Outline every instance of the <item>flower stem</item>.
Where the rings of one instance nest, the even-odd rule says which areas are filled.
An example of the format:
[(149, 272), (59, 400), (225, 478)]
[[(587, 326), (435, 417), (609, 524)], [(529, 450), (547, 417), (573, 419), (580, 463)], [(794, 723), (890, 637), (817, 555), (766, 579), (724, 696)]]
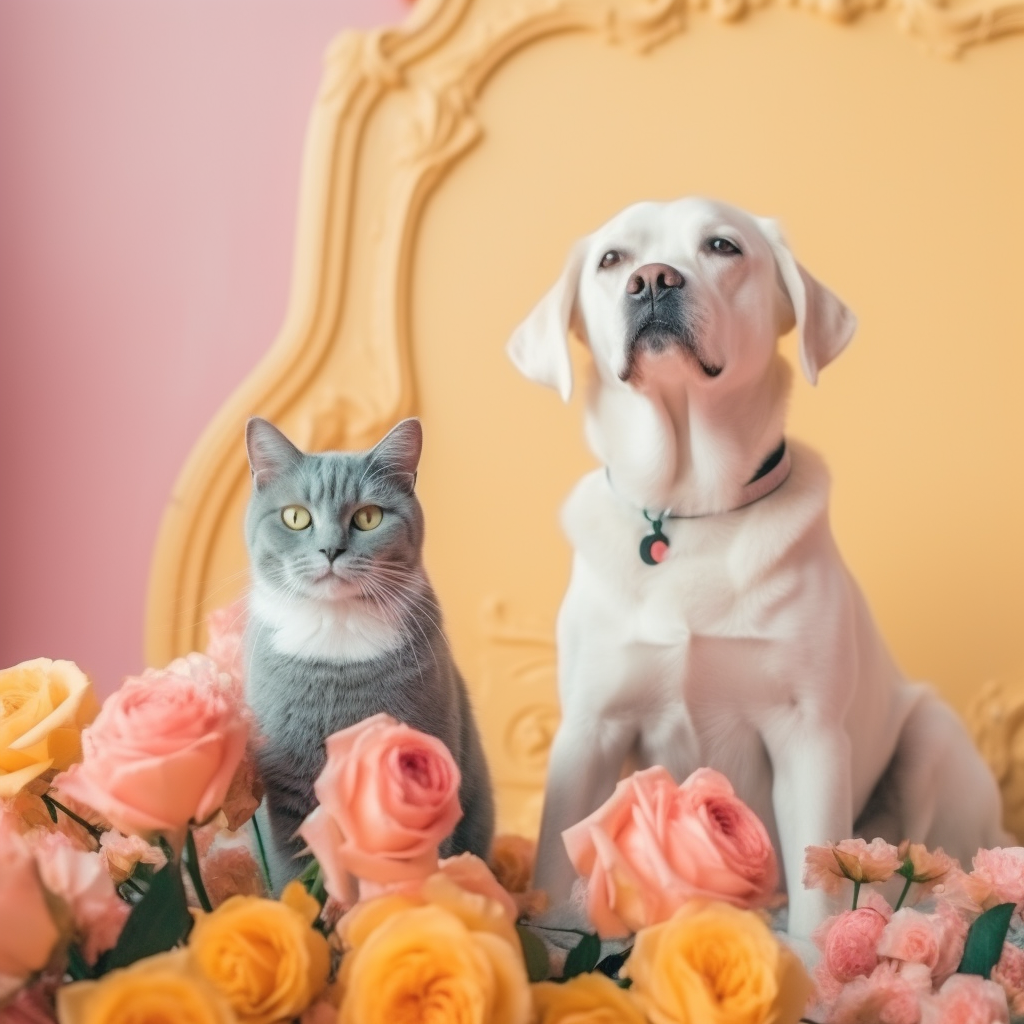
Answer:
[(899, 910), (908, 894), (913, 880), (912, 877), (907, 877), (904, 886), (894, 909), (894, 912)]
[(91, 978), (93, 973), (77, 945), (73, 944), (68, 947), (68, 961), (67, 972), (71, 977), (73, 981), (79, 981)]
[(862, 883), (858, 880), (854, 880), (852, 909), (856, 911), (858, 904), (858, 900), (860, 889)]
[(198, 855), (192, 830), (188, 828), (186, 836), (186, 849), (183, 859), (194, 887), (202, 909), (207, 912), (212, 912), (213, 908), (202, 880)]
[(94, 840), (98, 843), (104, 831), (98, 828), (66, 807), (55, 799), (48, 793), (44, 793), (41, 798), (44, 803), (61, 812), (85, 829)]
[(259, 825), (255, 813), (251, 819), (259, 854), (261, 867), (268, 895), (273, 893), (273, 889), (272, 882), (264, 843)]

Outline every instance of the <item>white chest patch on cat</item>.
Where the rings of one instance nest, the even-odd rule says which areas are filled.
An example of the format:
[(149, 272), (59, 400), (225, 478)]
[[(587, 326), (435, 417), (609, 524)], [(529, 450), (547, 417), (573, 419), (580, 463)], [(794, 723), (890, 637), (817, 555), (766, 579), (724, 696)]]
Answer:
[(280, 653), (307, 660), (328, 660), (335, 663), (351, 663), (372, 660), (399, 647), (403, 639), (401, 631), (370, 603), (356, 598), (334, 602), (321, 602), (292, 597), (286, 601), (257, 587), (252, 596), (250, 606), (252, 613), (266, 631), (271, 646)]

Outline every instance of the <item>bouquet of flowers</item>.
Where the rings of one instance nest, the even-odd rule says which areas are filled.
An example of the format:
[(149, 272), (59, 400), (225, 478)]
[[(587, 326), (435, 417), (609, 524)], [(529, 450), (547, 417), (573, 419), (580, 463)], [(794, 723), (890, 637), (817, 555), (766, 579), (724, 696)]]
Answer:
[[(381, 714), (327, 738), (327, 764), (315, 787), (319, 804), (299, 830), (312, 856), (301, 876), (274, 899), (254, 812), (261, 797), (252, 754), (257, 736), (244, 702), (236, 616), (222, 612), (206, 650), (126, 681), (99, 709), (87, 679), (73, 664), (39, 659), (0, 673), (0, 1020), (6, 1024), (212, 1024), (454, 1022), (458, 1024), (794, 1024), (798, 1021), (990, 1024), (1024, 1008), (1024, 955), (1017, 942), (1024, 888), (1024, 850), (980, 851), (969, 875), (941, 852), (853, 840), (808, 851), (805, 882), (851, 898), (852, 907), (827, 920), (815, 939), (821, 955), (812, 980), (800, 960), (771, 929), (779, 869), (765, 828), (719, 773), (704, 769), (679, 784), (658, 767), (623, 780), (605, 806), (565, 833), (565, 844), (579, 875), (576, 928), (553, 927), (541, 894), (530, 890), (534, 844), (520, 837), (498, 837), (489, 865), (469, 854), (442, 860), (438, 848), (460, 818), (458, 767), (442, 743)], [(885, 885), (901, 889), (894, 903), (882, 897)]]

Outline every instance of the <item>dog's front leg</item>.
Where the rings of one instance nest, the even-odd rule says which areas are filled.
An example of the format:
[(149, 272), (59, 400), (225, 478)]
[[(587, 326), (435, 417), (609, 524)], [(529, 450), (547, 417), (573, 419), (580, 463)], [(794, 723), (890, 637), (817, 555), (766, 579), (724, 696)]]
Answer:
[(773, 801), (782, 851), (783, 863), (789, 898), (789, 934), (796, 939), (808, 939), (829, 913), (826, 896), (819, 890), (805, 890), (801, 881), (806, 847), (853, 836), (850, 740), (840, 723), (822, 722), (795, 707), (778, 717), (762, 734), (773, 766)]
[(621, 634), (612, 606), (602, 599), (602, 586), (579, 557), (558, 618), (558, 674), (562, 720), (550, 750), (544, 804), (535, 871), (535, 885), (548, 893), (553, 905), (567, 899), (576, 876), (562, 842), (561, 833), (593, 812), (611, 793), (619, 779), (624, 762), (638, 737), (630, 686), (636, 667)]
[(635, 732), (621, 723), (596, 721), (584, 722), (564, 721), (557, 733), (551, 749), (534, 884), (545, 891), (554, 905), (567, 899), (576, 877), (562, 841), (561, 832), (593, 812), (609, 796), (620, 776), (622, 765), (635, 740)]

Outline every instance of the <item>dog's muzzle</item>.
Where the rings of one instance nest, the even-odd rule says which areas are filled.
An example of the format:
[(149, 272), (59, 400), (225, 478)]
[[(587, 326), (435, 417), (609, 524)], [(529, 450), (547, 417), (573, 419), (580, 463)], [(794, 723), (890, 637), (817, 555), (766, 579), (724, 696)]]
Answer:
[(681, 272), (666, 264), (646, 264), (630, 275), (623, 300), (627, 334), (626, 363), (619, 377), (627, 383), (635, 376), (637, 359), (642, 352), (659, 354), (677, 346), (692, 355), (707, 376), (716, 377), (722, 368), (713, 366), (703, 358), (696, 333), (698, 319), (692, 310), (685, 287), (686, 281)]

